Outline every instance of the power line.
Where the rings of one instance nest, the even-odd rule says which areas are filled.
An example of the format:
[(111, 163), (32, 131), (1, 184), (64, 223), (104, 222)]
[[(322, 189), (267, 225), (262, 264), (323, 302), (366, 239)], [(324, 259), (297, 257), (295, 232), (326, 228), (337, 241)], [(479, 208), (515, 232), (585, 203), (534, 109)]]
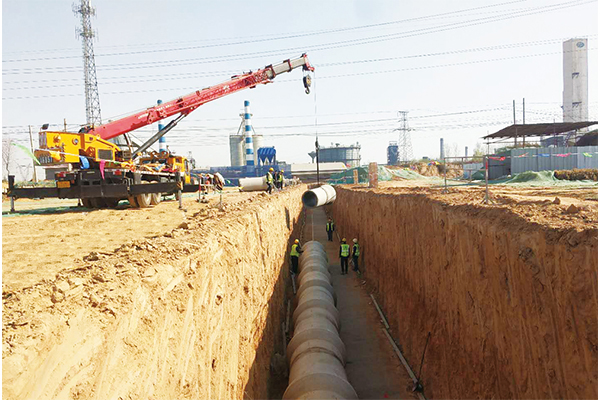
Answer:
[[(446, 55), (467, 53), (472, 52), (491, 51), (509, 49), (518, 47), (535, 46), (550, 44), (564, 41), (564, 38), (558, 38), (539, 41), (534, 41), (499, 45), (466, 49), (452, 50), (444, 52), (432, 53), (426, 53), (387, 58), (349, 61), (342, 61), (334, 63), (314, 64), (318, 68), (325, 68), (334, 66), (358, 64), (392, 61), (402, 59), (422, 58)], [(213, 71), (197, 72), (178, 74), (156, 74), (140, 76), (114, 77), (107, 77), (102, 79), (104, 84), (115, 84), (132, 83), (152, 81), (161, 81), (185, 79), (189, 77), (203, 77), (222, 76), (226, 74), (234, 74), (239, 73), (239, 70), (223, 70), (219, 71)], [(64, 79), (50, 80), (32, 80), (4, 82), (6, 84), (42, 82), (49, 82), (80, 81), (77, 79)], [(4, 88), (4, 90), (11, 90), (41, 88), (67, 87), (76, 85), (59, 85), (57, 86), (42, 86), (34, 87)], [(129, 80), (105, 83), (107, 80), (132, 79), (133, 78), (140, 78), (137, 80)], [(585, 37), (592, 37), (598, 35), (589, 35)], [(176, 79), (169, 79), (174, 76)], [(149, 78), (158, 78), (156, 79), (147, 79)], [(161, 68), (163, 66), (156, 66)]]
[[(520, 59), (560, 54), (564, 52), (549, 52), (543, 53), (489, 59), (470, 61), (457, 63), (443, 64), (431, 66), (425, 66), (386, 70), (372, 71), (346, 74), (325, 76), (321, 76), (320, 79), (332, 79), (349, 77), (391, 73), (400, 72), (451, 67), (499, 61)], [(183, 88), (151, 89), (121, 91), (103, 92), (103, 95), (132, 94), (133, 93), (148, 93), (163, 92), (166, 90), (172, 91), (173, 90), (190, 91), (197, 90), (197, 88), (189, 87)], [(23, 96), (9, 97), (3, 97), (2, 100), (32, 99), (35, 98), (46, 98), (69, 97), (82, 96), (79, 94), (53, 94), (51, 95)], [(291, 80), (274, 80), (273, 83), (280, 83), (297, 82), (297, 80)], [(598, 50), (595, 48), (591, 48), (587, 51), (593, 51)]]
[[(261, 35), (261, 37), (267, 36), (267, 39), (246, 40), (229, 43), (221, 43), (210, 45), (182, 47), (183, 48), (164, 48), (152, 50), (107, 54), (98, 54), (99, 57), (127, 55), (132, 55), (139, 54), (174, 51), (195, 50), (204, 48), (228, 46), (279, 40), (335, 33), (345, 32), (369, 28), (387, 26), (422, 20), (463, 13), (465, 12), (495, 7), (522, 2), (526, 0), (517, 0), (515, 1), (505, 2), (486, 6), (476, 7), (468, 9), (449, 12), (420, 17), (406, 19), (381, 23), (358, 26), (309, 32), (303, 32), (285, 36), (281, 36), (281, 34)], [(13, 62), (36, 61), (75, 58), (77, 56), (61, 56), (59, 57), (50, 57), (10, 60), (4, 60), (1, 62)]]
[[(312, 46), (295, 47), (283, 49), (222, 56), (199, 58), (187, 60), (185, 61), (192, 61), (196, 64), (204, 62), (219, 62), (245, 59), (246, 56), (269, 55), (293, 52), (318, 51), (351, 46), (367, 44), (390, 40), (394, 40), (457, 29), (526, 16), (531, 15), (537, 15), (541, 13), (555, 11), (598, 1), (596, 0), (588, 0), (586, 1), (576, 0), (546, 6), (536, 7), (529, 9), (525, 12), (513, 12), (498, 16), (482, 18), (443, 25), (437, 27), (425, 28), (409, 31), (384, 35), (380, 35), (358, 39), (353, 39)], [(34, 73), (31, 71), (52, 70), (68, 70), (75, 67), (48, 67), (46, 68), (12, 69), (4, 70), (2, 74), (15, 73), (20, 73), (16, 71), (26, 71), (21, 73)], [(155, 60), (151, 63), (115, 64), (115, 68), (121, 69), (128, 66), (134, 65), (138, 65), (138, 68), (148, 68), (156, 65)], [(169, 63), (161, 63), (164, 65), (169, 65)]]

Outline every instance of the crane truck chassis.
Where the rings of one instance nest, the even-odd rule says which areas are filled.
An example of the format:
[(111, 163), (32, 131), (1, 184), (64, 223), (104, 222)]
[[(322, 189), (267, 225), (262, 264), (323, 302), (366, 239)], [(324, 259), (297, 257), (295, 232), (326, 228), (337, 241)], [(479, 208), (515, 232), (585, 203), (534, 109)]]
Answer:
[[(79, 133), (45, 131), (39, 133), (40, 145), (34, 153), (44, 167), (68, 164), (73, 170), (55, 173), (55, 187), (15, 187), (14, 176), (9, 176), (9, 186), (7, 194), (11, 199), (11, 211), (14, 210), (14, 199), (19, 198), (43, 198), (52, 197), (81, 199), (84, 207), (91, 208), (115, 207), (121, 199), (127, 199), (132, 206), (143, 208), (158, 204), (164, 194), (175, 194), (180, 197), (182, 193), (198, 191), (199, 187), (191, 178), (188, 167), (174, 171), (151, 171), (134, 162), (143, 157), (149, 147), (174, 127), (180, 121), (201, 105), (237, 91), (269, 83), (278, 75), (300, 67), (305, 71), (303, 82), (308, 95), (311, 81), (307, 73), (314, 70), (305, 53), (301, 57), (240, 75), (235, 75), (228, 81), (192, 93), (103, 125), (85, 127)], [(120, 148), (108, 140), (177, 114), (180, 114), (135, 151)]]
[(127, 199), (132, 206), (143, 208), (158, 204), (162, 196), (173, 194), (177, 197), (180, 193), (196, 192), (199, 188), (198, 184), (183, 184), (183, 176), (178, 173), (142, 172), (119, 169), (106, 169), (104, 173), (104, 178), (99, 170), (78, 170), (70, 172), (59, 172), (56, 177), (56, 187), (31, 187), (19, 188), (14, 185), (14, 176), (9, 176), (8, 196), (13, 199), (24, 198), (46, 198), (81, 199), (84, 207), (91, 208), (113, 208), (117, 206), (120, 200)]

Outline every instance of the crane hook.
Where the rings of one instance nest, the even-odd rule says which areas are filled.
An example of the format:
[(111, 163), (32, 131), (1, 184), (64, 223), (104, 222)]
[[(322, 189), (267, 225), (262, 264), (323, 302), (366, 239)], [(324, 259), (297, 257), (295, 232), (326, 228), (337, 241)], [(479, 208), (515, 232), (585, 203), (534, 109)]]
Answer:
[(303, 81), (305, 89), (305, 93), (308, 94), (310, 93), (311, 79), (310, 75), (309, 74), (305, 74), (303, 78)]

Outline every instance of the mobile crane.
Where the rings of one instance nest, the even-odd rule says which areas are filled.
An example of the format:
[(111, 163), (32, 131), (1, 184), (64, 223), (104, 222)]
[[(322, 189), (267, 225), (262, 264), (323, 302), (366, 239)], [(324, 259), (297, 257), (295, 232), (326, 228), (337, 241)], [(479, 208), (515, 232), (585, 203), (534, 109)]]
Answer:
[[(176, 156), (162, 157), (171, 160), (171, 167), (161, 171), (153, 170), (144, 165), (148, 159), (161, 158), (156, 155), (147, 155), (145, 151), (193, 111), (204, 104), (241, 90), (269, 83), (278, 75), (302, 67), (304, 74), (303, 81), (306, 93), (310, 92), (310, 71), (315, 71), (304, 53), (300, 58), (286, 60), (276, 65), (270, 65), (256, 71), (233, 76), (228, 81), (209, 87), (99, 126), (84, 127), (78, 133), (47, 131), (39, 132), (39, 148), (34, 153), (41, 165), (47, 167), (70, 164), (73, 170), (55, 174), (56, 187), (17, 188), (14, 184), (14, 176), (9, 176), (9, 187), (7, 195), (13, 200), (17, 198), (41, 198), (52, 197), (81, 199), (83, 205), (88, 208), (115, 207), (122, 199), (128, 199), (132, 206), (143, 208), (159, 203), (161, 194), (168, 194), (197, 191), (199, 187), (190, 181), (189, 168), (185, 158)], [(109, 140), (177, 114), (177, 116), (136, 150), (118, 146)]]

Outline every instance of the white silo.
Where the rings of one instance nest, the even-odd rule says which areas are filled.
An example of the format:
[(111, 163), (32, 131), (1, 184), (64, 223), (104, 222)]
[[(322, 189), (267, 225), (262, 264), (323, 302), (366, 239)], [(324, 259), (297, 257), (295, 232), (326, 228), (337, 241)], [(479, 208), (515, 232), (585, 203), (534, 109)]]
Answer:
[(231, 166), (241, 166), (245, 165), (244, 148), (244, 135), (230, 135), (229, 139), (230, 151), (230, 158)]
[(258, 149), (262, 147), (264, 147), (264, 140), (263, 135), (260, 135), (254, 134), (252, 138), (253, 142), (254, 158), (254, 165), (258, 165)]

